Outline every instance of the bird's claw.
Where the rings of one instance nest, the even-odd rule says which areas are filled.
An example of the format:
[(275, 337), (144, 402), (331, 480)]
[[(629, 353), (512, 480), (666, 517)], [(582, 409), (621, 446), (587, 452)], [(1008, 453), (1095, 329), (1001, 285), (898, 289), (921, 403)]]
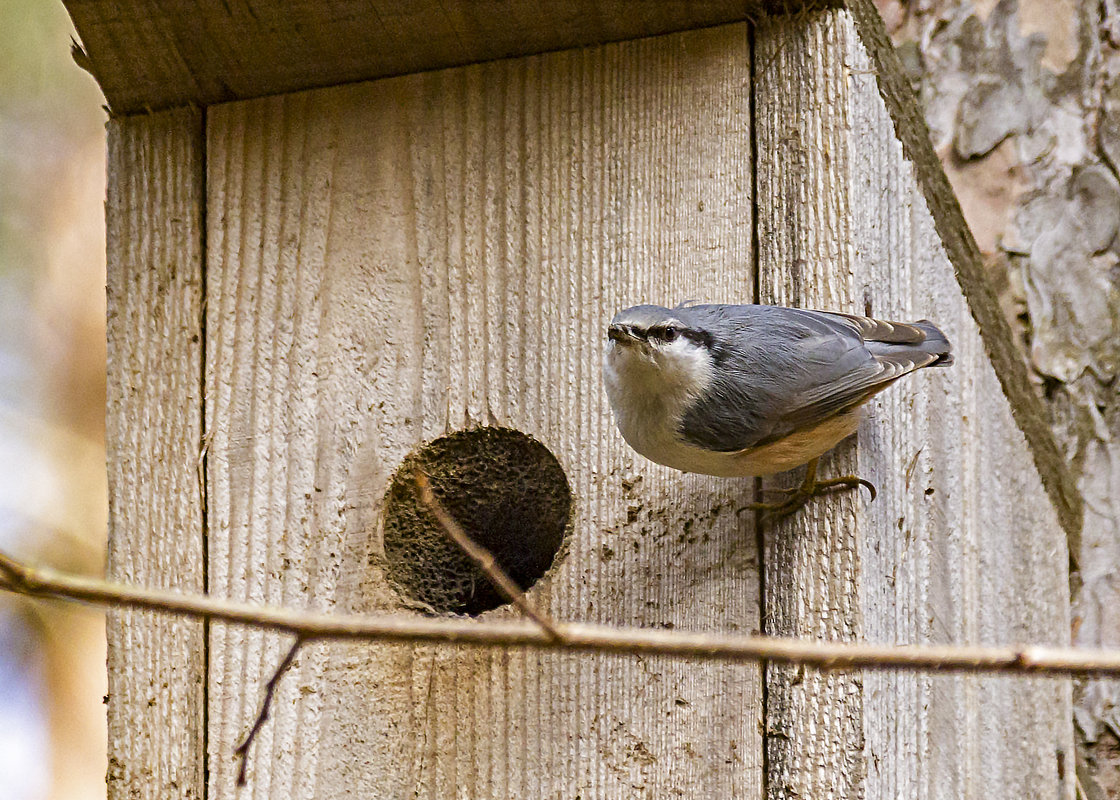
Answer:
[(851, 489), (855, 489), (861, 486), (867, 489), (870, 495), (870, 501), (873, 502), (877, 496), (876, 487), (869, 481), (856, 475), (850, 475), (817, 482), (812, 493), (813, 496)]
[(872, 502), (876, 499), (877, 491), (872, 482), (855, 475), (850, 475), (824, 480), (816, 480), (816, 461), (810, 463), (804, 482), (796, 487), (781, 489), (764, 489), (763, 492), (784, 495), (788, 498), (780, 502), (752, 502), (741, 508), (740, 512), (750, 510), (763, 513), (766, 519), (774, 520), (783, 518), (797, 511), (811, 499), (815, 497), (858, 488), (862, 486), (868, 490)]

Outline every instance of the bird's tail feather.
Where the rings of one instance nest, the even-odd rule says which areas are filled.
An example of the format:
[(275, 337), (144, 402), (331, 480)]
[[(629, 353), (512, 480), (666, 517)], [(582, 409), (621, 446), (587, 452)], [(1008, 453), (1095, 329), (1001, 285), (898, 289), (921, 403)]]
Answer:
[(926, 339), (916, 347), (924, 352), (938, 356), (937, 360), (933, 362), (928, 366), (949, 366), (954, 362), (951, 345), (944, 333), (930, 320), (924, 319), (912, 324), (926, 334)]
[(865, 346), (881, 362), (892, 364), (902, 369), (899, 375), (927, 366), (949, 366), (953, 361), (950, 343), (942, 331), (928, 319), (909, 324), (904, 327), (894, 322), (896, 329), (909, 331), (911, 335), (904, 342), (898, 336), (893, 340), (870, 339), (865, 341)]

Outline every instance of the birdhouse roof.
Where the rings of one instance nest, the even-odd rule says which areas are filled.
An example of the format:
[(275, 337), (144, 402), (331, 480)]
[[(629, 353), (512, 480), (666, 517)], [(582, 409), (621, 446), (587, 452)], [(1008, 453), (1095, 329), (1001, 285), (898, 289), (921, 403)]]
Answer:
[(593, 45), (739, 21), (771, 10), (827, 5), (821, 2), (710, 0), (662, 3), (645, 0), (409, 0), (405, 2), (340, 0), (205, 0), (156, 3), (149, 0), (64, 0), (85, 49), (84, 65), (95, 75), (114, 114), (123, 115), (190, 105), (198, 106), (523, 55)]

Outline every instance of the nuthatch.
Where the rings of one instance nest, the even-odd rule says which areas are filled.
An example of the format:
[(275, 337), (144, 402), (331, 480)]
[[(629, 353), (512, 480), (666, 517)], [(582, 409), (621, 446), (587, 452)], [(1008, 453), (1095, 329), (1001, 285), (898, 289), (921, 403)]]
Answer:
[(944, 366), (952, 363), (950, 342), (932, 322), (898, 323), (845, 314), (774, 306), (702, 304), (667, 308), (643, 304), (621, 311), (610, 324), (604, 366), (605, 387), (621, 434), (633, 449), (651, 460), (683, 471), (722, 476), (765, 476), (809, 463), (805, 483), (782, 504), (753, 504), (757, 508), (783, 513), (796, 509), (812, 496), (864, 484), (875, 495), (871, 483), (853, 476), (817, 482), (816, 459), (857, 430), (861, 405), (902, 376), (926, 366)]

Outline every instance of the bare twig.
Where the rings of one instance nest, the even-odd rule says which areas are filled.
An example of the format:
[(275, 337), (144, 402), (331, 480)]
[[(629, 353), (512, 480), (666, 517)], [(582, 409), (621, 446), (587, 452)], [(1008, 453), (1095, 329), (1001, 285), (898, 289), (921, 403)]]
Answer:
[(953, 672), (1103, 675), (1120, 676), (1120, 651), (1046, 646), (878, 645), (813, 641), (771, 637), (630, 628), (574, 623), (563, 624), (563, 639), (555, 639), (535, 624), (391, 615), (378, 616), (332, 615), (242, 603), (201, 596), (146, 589), (26, 566), (0, 553), (0, 589), (31, 596), (70, 599), (109, 606), (137, 608), (201, 619), (217, 620), (286, 632), (308, 639), (351, 639), (392, 642), (438, 642), (490, 647), (530, 647), (539, 649), (666, 656), (732, 662), (760, 661), (807, 664), (822, 669), (902, 669)]
[(269, 715), (270, 707), (280, 680), (292, 664), (300, 648), (307, 640), (298, 634), (267, 684), (265, 694), (258, 714), (253, 725), (241, 743), (235, 750), (235, 754), (240, 760), (236, 786), (244, 786), (246, 782), (248, 752), (253, 742)]
[(448, 536), (484, 573), (495, 588), (506, 600), (518, 608), (524, 615), (535, 623), (554, 640), (563, 640), (563, 634), (549, 618), (536, 610), (528, 601), (522, 589), (506, 574), (490, 551), (472, 539), (442, 506), (434, 495), (427, 475), (418, 468), (413, 475), (422, 501), (429, 508)]

